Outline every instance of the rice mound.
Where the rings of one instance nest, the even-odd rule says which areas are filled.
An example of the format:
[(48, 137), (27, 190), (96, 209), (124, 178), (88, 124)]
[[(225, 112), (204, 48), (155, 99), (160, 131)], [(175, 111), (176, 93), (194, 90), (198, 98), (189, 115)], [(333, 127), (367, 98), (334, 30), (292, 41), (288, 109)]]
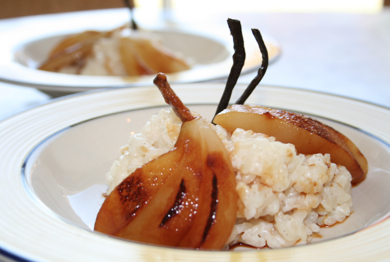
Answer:
[[(343, 166), (338, 166), (331, 162), (329, 154), (319, 154), (309, 155), (297, 154), (294, 145), (281, 143), (266, 135), (240, 129), (235, 130), (230, 136), (221, 126), (215, 126), (215, 130), (223, 143), (231, 159), (233, 167), (236, 173), (236, 190), (239, 197), (238, 204), (237, 220), (226, 245), (231, 246), (237, 243), (241, 243), (256, 247), (266, 247), (275, 248), (310, 243), (313, 233), (320, 233), (320, 226), (329, 226), (345, 220), (352, 212), (351, 182), (352, 178), (348, 170)], [(140, 133), (130, 136), (128, 145), (121, 148), (121, 157), (113, 163), (107, 177), (110, 184), (109, 193), (125, 178), (137, 168), (172, 149), (180, 132), (181, 121), (172, 110), (162, 109), (157, 115), (152, 116)]]

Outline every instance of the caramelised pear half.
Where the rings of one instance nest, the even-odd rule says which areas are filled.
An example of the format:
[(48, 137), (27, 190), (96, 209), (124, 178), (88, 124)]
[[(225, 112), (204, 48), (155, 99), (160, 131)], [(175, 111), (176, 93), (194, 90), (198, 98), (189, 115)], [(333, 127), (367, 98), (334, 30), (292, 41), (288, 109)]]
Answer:
[(224, 110), (215, 117), (213, 122), (223, 127), (232, 133), (237, 128), (241, 128), (245, 130), (251, 130), (258, 133), (263, 133), (275, 137), (277, 141), (294, 144), (298, 153), (308, 154), (323, 153), (321, 154), (330, 153), (332, 162), (345, 166), (350, 172), (353, 178), (352, 183), (357, 184), (364, 180), (368, 169), (368, 164), (366, 159), (354, 143), (345, 136), (332, 128), (320, 122), (303, 115), (291, 112), (258, 106), (238, 105), (236, 104)]
[(154, 82), (159, 88), (165, 99), (172, 107), (183, 122), (179, 136), (174, 149), (149, 162), (130, 175), (107, 197), (98, 214), (95, 225), (95, 230), (104, 233), (131, 240), (162, 245), (204, 249), (221, 249), (226, 242), (235, 223), (237, 208), (237, 198), (235, 176), (231, 162), (223, 144), (209, 123), (199, 117), (194, 117), (170, 88), (165, 76), (159, 73)]
[(39, 67), (40, 70), (51, 71), (57, 71), (63, 67), (69, 65), (76, 64), (82, 60), (92, 52), (93, 44), (100, 39), (105, 36), (103, 33), (95, 31), (87, 31), (77, 35), (71, 36), (65, 39), (58, 44), (51, 52), (48, 59)]

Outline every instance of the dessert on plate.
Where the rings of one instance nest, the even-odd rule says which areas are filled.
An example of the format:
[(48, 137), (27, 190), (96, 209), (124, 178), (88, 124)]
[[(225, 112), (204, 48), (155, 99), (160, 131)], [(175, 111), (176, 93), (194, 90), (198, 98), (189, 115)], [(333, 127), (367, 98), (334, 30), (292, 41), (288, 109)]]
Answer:
[(48, 58), (38, 69), (47, 71), (70, 74), (104, 76), (131, 76), (152, 75), (160, 72), (170, 74), (190, 69), (190, 63), (179, 55), (170, 50), (166, 47), (155, 37), (151, 33), (141, 30), (133, 30), (125, 26), (107, 32), (93, 31), (87, 31), (74, 35), (68, 36), (56, 45), (51, 51)]
[(332, 128), (301, 114), (256, 106), (242, 105), (264, 75), (268, 65), (267, 51), (258, 30), (252, 30), (258, 43), (263, 56), (263, 63), (256, 77), (236, 103), (227, 109), (231, 92), (239, 75), (245, 57), (240, 22), (229, 18), (228, 23), (232, 33), (235, 47), (234, 64), (223, 95), (212, 123), (207, 121), (184, 105), (171, 88), (164, 74), (158, 74), (154, 81), (171, 109), (163, 109), (149, 120), (139, 134), (130, 136), (129, 143), (121, 148), (121, 156), (112, 165), (107, 177), (110, 182), (109, 194), (98, 213), (95, 225), (96, 231), (131, 240), (160, 245), (200, 249), (228, 249), (240, 244), (260, 248), (266, 247), (275, 248), (310, 243), (319, 233), (321, 227), (333, 225), (346, 219), (354, 209), (351, 194), (352, 185), (362, 182), (367, 172), (367, 161), (352, 141)]

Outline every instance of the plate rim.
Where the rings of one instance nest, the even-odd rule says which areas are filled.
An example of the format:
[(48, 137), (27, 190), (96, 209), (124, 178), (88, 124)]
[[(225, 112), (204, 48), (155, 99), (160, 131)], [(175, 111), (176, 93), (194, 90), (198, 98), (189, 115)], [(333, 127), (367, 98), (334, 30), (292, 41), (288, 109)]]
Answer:
[[(39, 113), (39, 117), (50, 117), (50, 114), (45, 111), (50, 108), (61, 108), (67, 105), (79, 105), (88, 100), (104, 102), (103, 96), (106, 98), (114, 99), (111, 103), (125, 100), (121, 95), (145, 94), (146, 91), (156, 90), (156, 87), (148, 86), (150, 87), (127, 88), (107, 89), (103, 91), (97, 90), (56, 99), (34, 108), (10, 117), (0, 122), (0, 127), (7, 127), (8, 132), (0, 131), (0, 133), (6, 134), (6, 136), (0, 136), (0, 141), (4, 141), (2, 137), (10, 136), (8, 128), (15, 129), (14, 124)], [(302, 94), (311, 95), (317, 97), (322, 97), (322, 99), (339, 100), (364, 107), (365, 109), (370, 108), (377, 109), (384, 112), (384, 115), (390, 119), (390, 109), (367, 102), (336, 95), (328, 94), (320, 92), (302, 89), (298, 89), (283, 87), (267, 86), (263, 86), (258, 88), (252, 100), (259, 101), (262, 99), (268, 103), (272, 104), (272, 99), (266, 100), (276, 95), (281, 95), (279, 102), (288, 96), (286, 93), (298, 96)], [(180, 84), (172, 85), (179, 95), (185, 94), (184, 102), (188, 101), (195, 91), (190, 91), (190, 87), (198, 86), (202, 92), (208, 92), (213, 94), (218, 93), (223, 89), (223, 84), (219, 83), (206, 83), (202, 84)], [(284, 249), (267, 251), (243, 253), (238, 253), (242, 257), (246, 257), (250, 259), (262, 257), (272, 257), (276, 259), (285, 256), (286, 254), (295, 255), (295, 260), (300, 258), (300, 251), (295, 251), (296, 247), (290, 249)], [(225, 258), (235, 256), (226, 254), (236, 253), (234, 252), (214, 252), (210, 251), (206, 252), (200, 251), (196, 251), (195, 257), (198, 259), (203, 258)], [(388, 218), (374, 226), (363, 230), (353, 235), (342, 238), (355, 239), (357, 235), (367, 236), (367, 232), (374, 230), (376, 232), (384, 227), (390, 228), (390, 222)], [(340, 243), (340, 240), (335, 239), (314, 245), (310, 245), (299, 247), (299, 250), (304, 249), (309, 252), (308, 258), (311, 253), (316, 251), (311, 246), (323, 245), (325, 247), (332, 247), (332, 243)], [(172, 249), (166, 249), (170, 256), (177, 257), (183, 257), (183, 252), (193, 252), (191, 251)], [(131, 243), (131, 250), (137, 254), (146, 250), (144, 245)], [(107, 112), (113, 109), (112, 113), (124, 111), (120, 108), (127, 108), (128, 106), (122, 107), (122, 105), (111, 105), (113, 106), (102, 111)], [(0, 162), (0, 180), (4, 179), (3, 175), (9, 168), (5, 167), (3, 162)], [(5, 240), (0, 235), (0, 248), (12, 254), (12, 249), (8, 251), (4, 244)], [(150, 102), (153, 106), (157, 103), (164, 105), (163, 99), (161, 98)], [(386, 134), (384, 138), (375, 134), (374, 135), (389, 143), (390, 141), (390, 135)], [(69, 229), (70, 226), (65, 226), (68, 230), (84, 235), (86, 235), (73, 228)], [(157, 252), (163, 252), (160, 247), (148, 247)], [(21, 151), (25, 153), (32, 148), (30, 144)], [(54, 129), (43, 134), (37, 136), (43, 138), (49, 133), (53, 133)], [(20, 170), (17, 166), (18, 162), (13, 161), (13, 169)], [(108, 241), (114, 243), (119, 246), (123, 247), (123, 245), (112, 239)], [(390, 239), (386, 238), (382, 242), (388, 244), (390, 243)], [(28, 119), (28, 124), (35, 124), (33, 119)], [(107, 236), (101, 236), (93, 235), (100, 240)], [(246, 85), (238, 84), (237, 87), (243, 89)], [(78, 123), (77, 119), (73, 119), (67, 122)], [(0, 190), (0, 200), (5, 196)], [(0, 156), (4, 156), (4, 148), (0, 152)], [(390, 125), (388, 124), (385, 129), (390, 131)], [(94, 115), (101, 116), (99, 112), (95, 112)], [(91, 116), (91, 114), (82, 116), (85, 118)], [(7, 148), (11, 147), (8, 141)], [(330, 118), (336, 121), (340, 121), (338, 119)], [(201, 101), (201, 103), (207, 103), (207, 101)], [(57, 124), (56, 129), (61, 128)], [(35, 120), (40, 120), (36, 116)], [(62, 126), (67, 126), (65, 122)], [(34, 127), (38, 129), (44, 127)], [(390, 255), (387, 250), (386, 255)], [(323, 118), (328, 116), (321, 115)], [(18, 160), (22, 159), (19, 155)], [(19, 122), (18, 126), (22, 125)], [(267, 98), (266, 96), (272, 94)], [(87, 111), (89, 109), (82, 109)], [(348, 123), (348, 125), (355, 126)], [(284, 253), (285, 250), (289, 251)]]
[[(44, 38), (67, 33), (81, 31), (88, 29), (85, 25), (77, 27), (70, 25), (57, 32), (50, 30), (46, 34), (43, 30), (36, 33), (30, 33), (27, 37), (19, 36), (17, 40), (13, 40), (9, 43), (0, 44), (4, 49), (0, 54), (9, 53), (13, 55), (7, 55), (5, 60), (0, 61), (0, 75), (0, 80), (5, 82), (37, 88), (43, 91), (72, 92), (77, 92), (86, 91), (97, 88), (114, 87), (123, 87), (144, 85), (148, 85), (151, 78), (147, 76), (136, 81), (132, 80), (126, 80), (126, 77), (110, 77), (98, 76), (101, 81), (92, 81), (94, 77), (88, 76), (71, 75), (72, 79), (68, 79), (65, 83), (59, 81), (66, 81), (64, 75), (56, 73), (40, 71), (20, 65), (13, 57), (17, 49), (27, 43)], [(231, 66), (232, 62), (230, 56), (233, 55), (233, 44), (227, 28), (215, 25), (206, 28), (202, 26), (197, 27), (185, 24), (174, 27), (167, 27), (157, 26), (153, 28), (148, 25), (143, 26), (144, 29), (153, 31), (157, 30), (194, 35), (212, 40), (225, 46), (229, 54), (226, 59), (210, 66), (207, 65), (174, 74), (177, 83), (200, 82), (211, 80), (215, 80), (227, 77), (228, 70), (221, 70), (213, 76), (207, 73), (208, 77), (199, 77), (193, 75), (201, 72), (205, 73), (211, 69), (215, 70), (217, 67), (221, 67)], [(37, 16), (23, 17), (23, 23), (20, 23), (18, 19), (12, 19), (5, 21), (0, 21), (0, 25), (3, 23), (8, 25), (8, 29), (3, 30), (3, 34), (14, 36), (18, 32), (35, 25), (37, 27), (49, 18), (60, 23), (70, 19), (77, 19), (84, 21), (84, 15), (92, 19), (97, 20), (100, 15), (105, 15), (114, 20), (110, 24), (112, 27), (119, 26), (127, 21), (128, 11), (126, 8), (116, 8), (112, 9), (88, 11), (83, 11)], [(281, 53), (279, 43), (269, 35), (264, 34), (263, 37), (267, 43), (272, 47), (271, 53), (269, 50), (270, 63), (276, 61)], [(249, 33), (249, 29), (243, 26), (243, 32), (247, 43), (251, 50), (258, 50), (257, 43), (252, 42), (253, 37)], [(260, 64), (257, 57), (254, 61), (250, 61), (251, 66), (244, 68), (243, 73), (247, 73), (255, 71)], [(25, 78), (15, 78), (15, 72), (11, 75), (7, 74), (7, 70), (15, 70), (21, 74), (25, 73)], [(106, 30), (111, 27), (105, 26), (99, 30)], [(89, 28), (98, 30), (99, 26)], [(219, 33), (222, 30), (227, 33)], [(12, 68), (6, 70), (7, 66)], [(101, 25), (100, 21), (97, 25)]]

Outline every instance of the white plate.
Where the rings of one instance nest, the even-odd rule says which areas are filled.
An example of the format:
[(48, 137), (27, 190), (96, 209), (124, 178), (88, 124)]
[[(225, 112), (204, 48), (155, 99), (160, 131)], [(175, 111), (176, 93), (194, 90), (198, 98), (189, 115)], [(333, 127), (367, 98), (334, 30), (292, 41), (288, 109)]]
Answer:
[[(390, 210), (389, 200), (390, 171), (390, 110), (366, 103), (341, 97), (301, 90), (277, 87), (260, 86), (247, 102), (273, 107), (288, 109), (321, 117), (329, 124), (343, 132), (355, 142), (369, 161), (369, 174), (365, 181), (353, 189), (354, 213), (343, 223), (325, 230), (323, 241), (310, 245), (280, 249), (243, 252), (210, 252), (158, 247), (121, 240), (91, 231), (97, 210), (103, 199), (100, 194), (105, 190), (104, 177), (111, 163), (118, 155), (118, 148), (126, 142), (131, 131), (137, 132), (151, 114), (155, 113), (164, 102), (156, 87), (138, 87), (80, 94), (60, 99), (17, 115), (0, 122), (0, 215), (0, 256), (43, 261), (80, 261), (84, 260), (105, 261), (148, 261), (162, 260), (189, 261), (257, 261), (261, 260), (320, 261), (339, 260), (362, 261), (374, 261), (390, 257), (390, 221), (388, 217)], [(179, 84), (172, 87), (187, 105), (210, 118), (223, 90), (223, 84)], [(232, 102), (245, 88), (238, 84)]]
[[(49, 52), (60, 39), (67, 35), (82, 32), (86, 30), (110, 30), (126, 23), (128, 16), (128, 9), (109, 9), (107, 10), (67, 13), (54, 15), (34, 16), (12, 21), (0, 21), (0, 29), (2, 24), (8, 27), (4, 30), (0, 30), (3, 39), (0, 43), (0, 79), (35, 87), (51, 95), (55, 96), (98, 88), (148, 85), (152, 84), (153, 76), (129, 77), (81, 76), (42, 71), (36, 69), (46, 58)], [(193, 61), (194, 65), (190, 70), (183, 71), (169, 76), (171, 82), (196, 82), (227, 77), (232, 65), (233, 43), (227, 24), (225, 28), (203, 27), (191, 28), (187, 26), (180, 27), (160, 28), (156, 30), (146, 29), (162, 41), (163, 45)], [(243, 74), (257, 69), (262, 61), (260, 52), (257, 44), (249, 29), (243, 29), (247, 59), (243, 69)], [(274, 61), (280, 53), (279, 45), (270, 37), (265, 35), (264, 40), (267, 46), (270, 62)]]

